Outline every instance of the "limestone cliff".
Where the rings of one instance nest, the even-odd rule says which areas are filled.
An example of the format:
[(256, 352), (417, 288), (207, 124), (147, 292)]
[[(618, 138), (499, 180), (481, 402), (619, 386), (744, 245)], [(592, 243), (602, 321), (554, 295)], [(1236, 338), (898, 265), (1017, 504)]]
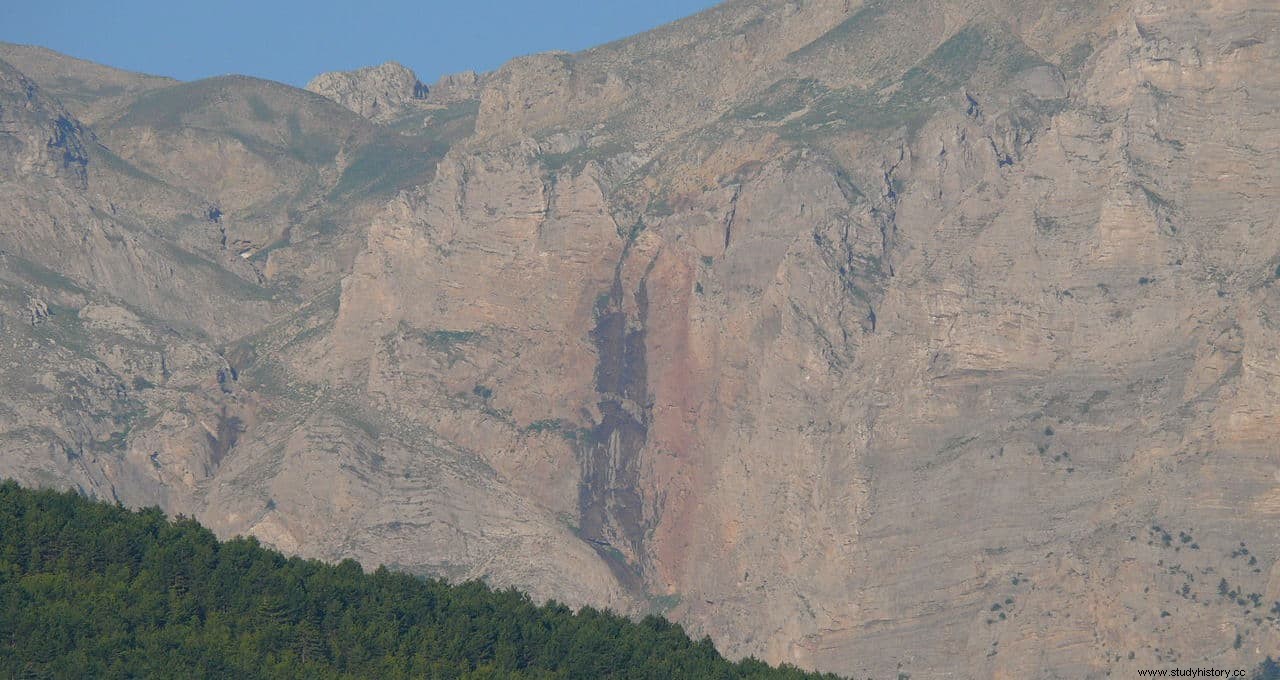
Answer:
[(525, 56), (485, 76), (457, 78), (448, 97), (418, 102), (399, 79), (331, 75), (320, 96), (239, 77), (155, 87), (102, 107), (89, 124), (58, 103), (49, 73), (0, 72), (0, 302), (3, 306), (0, 474), (194, 515), (224, 534), (251, 533), (289, 552), (510, 584), (572, 603), (665, 613), (728, 651), (863, 677), (1102, 677), (1165, 664), (1249, 667), (1280, 647), (1280, 460), (1280, 124), (1280, 10), (1262, 0), (1149, 2), (733, 0), (692, 18), (589, 51)]

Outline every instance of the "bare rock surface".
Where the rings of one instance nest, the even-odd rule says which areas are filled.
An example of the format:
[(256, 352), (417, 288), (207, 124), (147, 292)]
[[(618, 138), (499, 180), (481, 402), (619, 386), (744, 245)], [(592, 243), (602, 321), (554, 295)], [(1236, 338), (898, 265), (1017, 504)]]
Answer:
[(196, 516), (223, 535), (251, 534), (292, 553), (512, 585), (573, 604), (665, 613), (728, 652), (865, 677), (1107, 678), (1154, 666), (1251, 667), (1280, 647), (1280, 202), (1280, 9), (1262, 0), (1050, 2), (732, 0), (686, 20), (585, 52), (529, 55), (488, 74), (447, 77), (424, 95), (414, 74), (394, 65), (318, 77), (308, 92), (236, 76), (175, 85), (147, 80), (101, 109), (61, 101), (60, 75), (97, 73), (56, 54), (0, 72), (0, 475)]
[(405, 107), (416, 101), (425, 99), (429, 88), (419, 80), (413, 71), (395, 62), (388, 62), (375, 67), (367, 67), (348, 72), (327, 72), (316, 77), (307, 84), (306, 89), (331, 99), (364, 117), (385, 123), (400, 115)]

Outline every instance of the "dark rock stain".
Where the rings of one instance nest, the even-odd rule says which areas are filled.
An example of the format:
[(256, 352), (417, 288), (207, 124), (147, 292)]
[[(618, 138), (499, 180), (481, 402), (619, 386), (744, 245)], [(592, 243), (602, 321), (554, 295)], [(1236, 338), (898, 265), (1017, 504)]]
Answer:
[(62, 167), (69, 172), (82, 184), (87, 183), (87, 168), (89, 161), (88, 153), (82, 140), (83, 133), (78, 123), (64, 116), (55, 119), (52, 133), (48, 145), (50, 150), (59, 155)]
[(595, 312), (596, 324), (590, 335), (598, 354), (595, 381), (600, 417), (577, 448), (582, 473), (579, 489), (580, 534), (601, 556), (621, 583), (634, 592), (643, 592), (642, 565), (629, 562), (625, 555), (644, 556), (645, 521), (643, 496), (640, 491), (640, 453), (646, 443), (650, 418), (645, 350), (645, 325), (648, 309), (646, 290), (643, 281), (635, 294), (639, 318), (631, 319), (623, 309), (622, 264), (620, 260), (611, 291), (597, 302)]
[(240, 435), (245, 431), (244, 423), (237, 417), (228, 415), (225, 406), (218, 415), (218, 422), (215, 434), (206, 434), (211, 451), (211, 466), (216, 469), (237, 443)]

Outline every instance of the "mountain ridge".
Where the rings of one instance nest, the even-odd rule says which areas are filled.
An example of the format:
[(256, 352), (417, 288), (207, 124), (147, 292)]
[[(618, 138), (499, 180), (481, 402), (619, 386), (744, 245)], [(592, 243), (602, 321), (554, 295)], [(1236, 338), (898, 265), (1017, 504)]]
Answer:
[[(3, 111), (37, 111), (1, 140), (15, 164), (0, 198), (5, 370), (0, 474), (195, 516), (222, 535), (251, 534), (285, 551), (525, 587), (537, 598), (667, 614), (727, 652), (855, 675), (1102, 677), (1107, 672), (1191, 661), (1249, 668), (1276, 646), (1280, 546), (1266, 528), (1277, 508), (1273, 454), (1280, 237), (1274, 166), (1279, 14), (1261, 3), (792, 2), (739, 0), (643, 35), (579, 53), (535, 54), (460, 83), (456, 98), (416, 100), (375, 122), (321, 97), (238, 79), (146, 89), (86, 123), (33, 100), (44, 90), (5, 80)], [(129, 119), (120, 112), (168, 96), (168, 117)], [(179, 93), (224, 87), (211, 107)], [(61, 151), (86, 148), (82, 174)]]

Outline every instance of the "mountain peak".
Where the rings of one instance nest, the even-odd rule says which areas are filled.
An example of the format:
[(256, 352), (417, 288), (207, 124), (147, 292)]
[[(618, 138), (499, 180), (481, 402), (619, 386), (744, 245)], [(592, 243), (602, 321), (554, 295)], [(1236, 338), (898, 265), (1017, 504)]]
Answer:
[(351, 71), (339, 71), (322, 73), (314, 78), (306, 85), (306, 89), (326, 97), (371, 120), (384, 121), (391, 119), (416, 100), (425, 99), (429, 89), (412, 70), (394, 61), (389, 61), (380, 65), (361, 68)]

